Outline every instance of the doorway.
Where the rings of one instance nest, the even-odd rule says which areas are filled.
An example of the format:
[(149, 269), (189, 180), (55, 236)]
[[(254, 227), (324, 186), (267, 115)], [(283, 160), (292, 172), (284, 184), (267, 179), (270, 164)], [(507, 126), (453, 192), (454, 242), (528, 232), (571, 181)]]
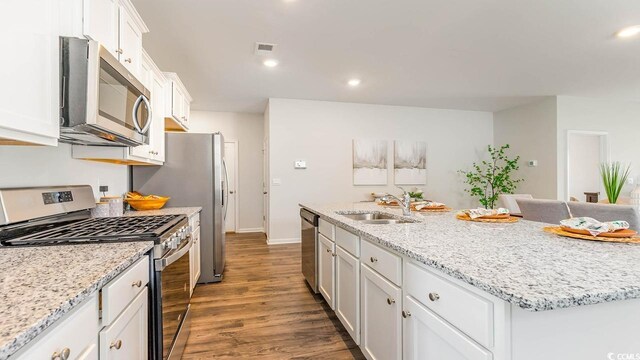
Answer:
[(225, 232), (229, 232), (233, 233), (237, 231), (238, 213), (238, 188), (237, 184), (238, 178), (238, 142), (235, 140), (226, 140), (224, 144), (224, 157), (227, 169), (228, 183), (228, 197), (227, 212), (225, 222)]
[(601, 200), (604, 195), (604, 190), (600, 175), (600, 164), (604, 162), (608, 162), (609, 157), (608, 140), (608, 132), (591, 131), (569, 130), (567, 136), (567, 200), (577, 200), (582, 202), (586, 201), (586, 192), (593, 192), (598, 193)]

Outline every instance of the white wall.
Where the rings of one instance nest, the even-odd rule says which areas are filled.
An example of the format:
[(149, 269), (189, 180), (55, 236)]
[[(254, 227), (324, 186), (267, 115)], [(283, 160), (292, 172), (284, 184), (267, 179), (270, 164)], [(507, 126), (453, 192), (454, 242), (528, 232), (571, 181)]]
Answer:
[[(356, 138), (389, 140), (388, 160), (393, 158), (393, 140), (421, 140), (427, 142), (427, 183), (423, 187), (428, 198), (446, 203), (455, 208), (475, 206), (475, 202), (463, 191), (464, 186), (457, 170), (470, 168), (471, 164), (485, 155), (487, 144), (493, 144), (493, 114), (486, 112), (463, 111), (300, 100), (270, 99), (268, 111), (269, 165), (270, 178), (269, 231), (270, 242), (299, 240), (300, 233), (298, 202), (311, 203), (350, 202), (370, 199), (368, 194), (374, 191), (399, 192), (393, 186), (392, 161), (388, 161), (389, 169), (389, 186), (352, 186), (352, 140)], [(293, 167), (294, 160), (306, 160), (308, 169), (296, 171)], [(273, 178), (280, 179), (281, 185), (273, 185)]]
[(238, 231), (242, 232), (251, 231), (263, 231), (263, 197), (262, 193), (263, 179), (263, 158), (262, 151), (264, 135), (264, 119), (263, 114), (196, 111), (192, 111), (190, 121), (190, 132), (199, 133), (211, 133), (219, 131), (223, 134), (226, 140), (236, 140), (238, 144), (238, 173), (237, 204), (239, 216), (236, 220), (238, 225)]
[[(556, 151), (557, 131), (556, 127), (557, 113), (556, 97), (550, 97), (541, 101), (494, 113), (494, 139), (496, 147), (507, 143), (511, 146), (509, 154), (513, 156), (520, 155), (520, 169), (516, 175), (525, 180), (518, 187), (516, 193), (530, 194), (537, 198), (557, 199), (557, 156)], [(538, 167), (532, 167), (527, 166), (527, 160), (538, 160)]]
[(127, 166), (72, 159), (71, 154), (71, 146), (60, 143), (58, 147), (18, 146), (0, 146), (0, 187), (48, 186), (55, 185), (82, 185), (87, 184), (92, 186), (96, 197), (102, 196), (98, 191), (99, 185), (109, 185), (109, 193), (113, 195), (121, 195), (128, 191), (128, 171)]
[[(557, 137), (558, 149), (557, 153), (558, 161), (558, 198), (566, 199), (566, 185), (567, 135), (568, 130), (578, 130), (603, 131), (608, 133), (609, 152), (611, 161), (619, 161), (632, 164), (632, 176), (636, 181), (640, 180), (640, 154), (638, 147), (640, 136), (640, 102), (562, 96), (558, 96), (558, 132)], [(625, 198), (634, 186), (627, 185), (620, 196)]]

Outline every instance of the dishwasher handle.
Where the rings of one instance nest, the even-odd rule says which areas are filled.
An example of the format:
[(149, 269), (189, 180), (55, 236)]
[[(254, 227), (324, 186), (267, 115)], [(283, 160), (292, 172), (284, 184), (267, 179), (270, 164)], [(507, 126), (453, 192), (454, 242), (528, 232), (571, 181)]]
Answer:
[(301, 207), (300, 212), (300, 216), (302, 220), (303, 220), (317, 228), (318, 224), (319, 215), (318, 215), (307, 210)]

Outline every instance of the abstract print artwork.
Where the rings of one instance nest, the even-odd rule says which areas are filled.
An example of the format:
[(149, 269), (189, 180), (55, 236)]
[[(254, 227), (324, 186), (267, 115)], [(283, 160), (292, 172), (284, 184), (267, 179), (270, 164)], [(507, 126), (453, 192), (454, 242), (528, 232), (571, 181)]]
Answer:
[(418, 141), (394, 141), (394, 182), (398, 185), (413, 185), (426, 184), (426, 142)]
[(353, 139), (353, 185), (386, 185), (388, 176), (387, 169), (387, 140)]

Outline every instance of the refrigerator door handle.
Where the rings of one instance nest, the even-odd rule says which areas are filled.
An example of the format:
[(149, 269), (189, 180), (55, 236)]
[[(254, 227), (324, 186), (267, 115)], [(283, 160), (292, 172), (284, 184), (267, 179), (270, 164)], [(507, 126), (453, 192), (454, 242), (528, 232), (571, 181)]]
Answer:
[(222, 188), (222, 205), (224, 208), (224, 214), (223, 218), (226, 220), (227, 211), (228, 207), (228, 176), (226, 164), (225, 160), (223, 159), (222, 161), (225, 180), (223, 181)]

